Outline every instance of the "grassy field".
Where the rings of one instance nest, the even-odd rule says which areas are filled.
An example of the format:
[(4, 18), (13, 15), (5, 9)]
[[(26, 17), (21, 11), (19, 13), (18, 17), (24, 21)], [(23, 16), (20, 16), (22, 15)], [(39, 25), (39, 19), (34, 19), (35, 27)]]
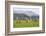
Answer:
[(39, 21), (37, 20), (38, 21), (34, 20), (14, 20), (13, 24), (13, 28), (19, 28), (30, 27), (38, 27), (39, 25)]

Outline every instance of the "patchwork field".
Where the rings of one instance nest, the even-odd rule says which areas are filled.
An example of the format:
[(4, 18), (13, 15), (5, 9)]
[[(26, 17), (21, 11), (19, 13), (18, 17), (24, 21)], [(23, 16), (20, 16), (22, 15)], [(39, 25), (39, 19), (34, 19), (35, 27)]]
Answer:
[(39, 20), (35, 21), (37, 20), (14, 20), (13, 25), (14, 28), (20, 28), (31, 27), (38, 27), (39, 25)]

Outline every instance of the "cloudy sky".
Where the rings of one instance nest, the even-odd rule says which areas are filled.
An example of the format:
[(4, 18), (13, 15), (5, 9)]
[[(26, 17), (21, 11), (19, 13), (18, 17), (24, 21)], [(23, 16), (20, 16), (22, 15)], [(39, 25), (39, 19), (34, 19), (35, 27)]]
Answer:
[(22, 13), (29, 14), (29, 15), (33, 13), (40, 15), (39, 14), (39, 8), (13, 8), (13, 13)]

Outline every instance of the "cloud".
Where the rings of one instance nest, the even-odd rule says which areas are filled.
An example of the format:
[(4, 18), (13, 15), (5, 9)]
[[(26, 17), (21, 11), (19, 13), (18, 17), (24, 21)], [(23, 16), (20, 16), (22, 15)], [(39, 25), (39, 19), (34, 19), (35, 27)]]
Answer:
[(13, 11), (13, 13), (25, 13), (30, 15), (32, 13), (38, 14), (39, 16), (39, 8), (14, 8)]

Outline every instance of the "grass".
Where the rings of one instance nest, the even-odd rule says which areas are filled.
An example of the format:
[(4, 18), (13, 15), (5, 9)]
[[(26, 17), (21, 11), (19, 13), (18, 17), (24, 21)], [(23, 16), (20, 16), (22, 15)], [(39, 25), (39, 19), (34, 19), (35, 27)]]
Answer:
[(13, 28), (19, 28), (30, 27), (38, 27), (39, 25), (39, 20), (35, 21), (37, 20), (14, 20), (13, 24)]

